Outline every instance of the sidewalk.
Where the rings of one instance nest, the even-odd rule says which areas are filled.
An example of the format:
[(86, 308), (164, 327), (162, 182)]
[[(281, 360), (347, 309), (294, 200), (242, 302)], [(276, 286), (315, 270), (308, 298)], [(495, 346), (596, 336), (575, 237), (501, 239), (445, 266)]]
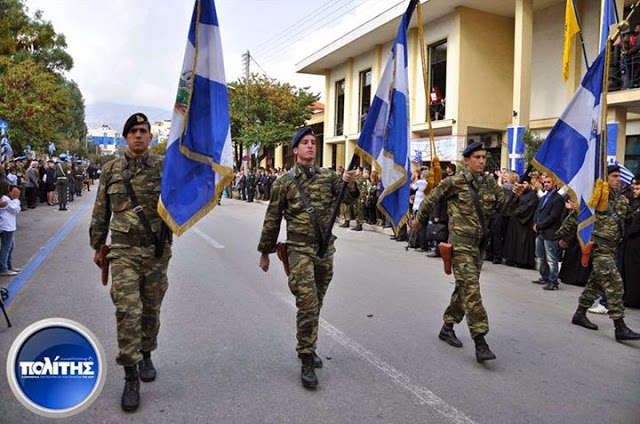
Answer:
[[(39, 203), (35, 209), (28, 209), (19, 213), (17, 217), (17, 229), (14, 236), (15, 244), (13, 255), (13, 266), (22, 269), (38, 254), (51, 238), (55, 236), (66, 223), (74, 217), (78, 210), (88, 202), (93, 203), (97, 189), (97, 184), (93, 184), (89, 193), (85, 189), (81, 197), (75, 197), (73, 202), (68, 203), (68, 211), (58, 211), (58, 205), (50, 206), (45, 203)], [(0, 277), (0, 286), (8, 287), (14, 277)], [(88, 234), (86, 246), (79, 246), (79, 252), (89, 247)], [(70, 256), (78, 252), (69, 252)], [(18, 294), (12, 292), (12, 296)], [(73, 231), (78, 231), (74, 227)]]

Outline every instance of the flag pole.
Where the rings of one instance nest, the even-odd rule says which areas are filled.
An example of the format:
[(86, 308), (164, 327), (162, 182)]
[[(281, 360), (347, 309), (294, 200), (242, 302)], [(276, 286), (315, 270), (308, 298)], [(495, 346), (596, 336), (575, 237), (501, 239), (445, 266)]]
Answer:
[[(319, 246), (318, 255), (320, 257), (324, 256), (328, 248), (329, 242), (332, 232), (333, 225), (334, 225), (347, 189), (347, 183), (343, 181), (343, 183), (333, 208), (333, 212)], [(409, 4), (405, 13), (411, 16), (419, 0), (410, 0)], [(353, 168), (358, 165), (358, 159), (355, 154), (352, 157), (348, 168), (345, 169), (345, 172)], [(344, 141), (347, 143), (348, 139)]]
[(575, 0), (572, 0), (572, 3), (577, 23), (580, 30), (579, 33), (583, 54), (583, 55), (587, 69), (587, 71), (590, 67), (589, 62), (587, 56), (584, 40), (582, 33), (582, 27), (577, 7), (576, 6)]

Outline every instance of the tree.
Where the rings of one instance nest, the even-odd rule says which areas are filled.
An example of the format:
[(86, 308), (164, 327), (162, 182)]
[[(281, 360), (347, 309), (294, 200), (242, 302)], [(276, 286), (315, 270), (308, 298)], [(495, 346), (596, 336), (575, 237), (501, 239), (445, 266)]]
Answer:
[(298, 88), (288, 83), (284, 83), (260, 74), (251, 74), (249, 79), (242, 78), (228, 84), (229, 90), (229, 103), (232, 138), (237, 145), (248, 147), (255, 144), (266, 145), (278, 145), (290, 139), (298, 128), (303, 126), (312, 113), (311, 105), (319, 99), (319, 95), (310, 92), (308, 87), (304, 88)]
[(540, 137), (538, 133), (532, 132), (528, 127), (524, 132), (522, 140), (525, 145), (525, 153), (524, 157), (525, 161), (525, 170), (530, 165), (535, 155), (542, 144), (544, 140)]
[(0, 55), (10, 57), (16, 62), (31, 60), (42, 65), (49, 71), (59, 73), (70, 70), (73, 66), (73, 59), (66, 51), (67, 46), (65, 35), (56, 33), (51, 22), (43, 20), (43, 12), (39, 10), (35, 12), (34, 17), (30, 18), (27, 14), (28, 10), (23, 0), (0, 0)]
[(150, 145), (149, 149), (150, 153), (151, 153), (159, 155), (165, 155), (166, 151), (167, 143), (167, 141), (163, 141), (156, 144), (154, 144)]
[(69, 112), (72, 106), (72, 102), (64, 85), (61, 85), (58, 76), (46, 70), (43, 66), (31, 61), (16, 63), (0, 56), (0, 116), (11, 123), (10, 136), (14, 152), (18, 153), (27, 145), (31, 145), (33, 149), (45, 150), (50, 141), (61, 138), (58, 130), (69, 124), (71, 120)]

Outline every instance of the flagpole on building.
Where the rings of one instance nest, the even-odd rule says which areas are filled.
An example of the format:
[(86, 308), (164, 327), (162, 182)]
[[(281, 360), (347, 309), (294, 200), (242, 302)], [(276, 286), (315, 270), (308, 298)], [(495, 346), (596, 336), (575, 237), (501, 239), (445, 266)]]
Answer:
[(578, 24), (579, 30), (580, 28), (579, 35), (580, 37), (583, 54), (583, 55), (587, 69), (591, 68), (590, 67), (589, 62), (587, 56), (584, 40), (582, 33), (582, 27), (579, 16), (577, 6), (576, 8), (575, 0), (572, 0), (572, 3), (575, 14), (576, 20)]

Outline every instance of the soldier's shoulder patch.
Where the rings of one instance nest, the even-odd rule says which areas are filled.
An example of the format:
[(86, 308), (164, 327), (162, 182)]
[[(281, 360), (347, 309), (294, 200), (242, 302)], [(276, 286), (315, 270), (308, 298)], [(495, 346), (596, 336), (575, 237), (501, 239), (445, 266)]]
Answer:
[(120, 162), (120, 159), (114, 159), (105, 163), (102, 167), (102, 173), (110, 171)]

